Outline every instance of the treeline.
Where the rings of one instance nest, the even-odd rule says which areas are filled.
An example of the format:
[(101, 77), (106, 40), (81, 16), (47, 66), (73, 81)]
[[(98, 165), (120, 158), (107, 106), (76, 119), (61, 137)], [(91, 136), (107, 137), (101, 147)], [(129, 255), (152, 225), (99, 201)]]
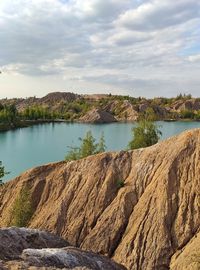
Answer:
[[(18, 103), (16, 99), (10, 104), (13, 101), (6, 100), (2, 105), (0, 102), (0, 129), (3, 130), (4, 125), (8, 129), (14, 127), (22, 126), (25, 122), (25, 126), (28, 121), (47, 120), (52, 120), (61, 119), (69, 121), (76, 121), (86, 114), (90, 109), (95, 108), (109, 111), (110, 113), (119, 118), (126, 119), (127, 117), (127, 112), (123, 112), (126, 105), (126, 100), (130, 104), (132, 104), (134, 109), (139, 113), (138, 121), (142, 118), (144, 113), (151, 111), (152, 120), (175, 119), (173, 120), (183, 119), (200, 120), (200, 110), (185, 109), (180, 111), (181, 110), (173, 109), (182, 102), (193, 99), (191, 94), (180, 94), (173, 98), (158, 97), (151, 99), (147, 99), (143, 97), (136, 97), (112, 95), (110, 94), (100, 99), (80, 98), (69, 102), (64, 100), (62, 100), (52, 104), (40, 104), (36, 103), (23, 105), (19, 112), (16, 107)], [(200, 99), (195, 99), (195, 101), (200, 101)]]
[(46, 108), (41, 106), (29, 106), (31, 107), (27, 107), (24, 111), (20, 113), (20, 119), (25, 120), (35, 120), (44, 119), (48, 119), (50, 120), (55, 119), (60, 117), (60, 114), (55, 112), (50, 112), (49, 109)]
[(16, 108), (14, 104), (10, 105), (4, 105), (0, 104), (0, 123), (15, 123), (17, 121), (18, 117), (18, 113)]
[(179, 113), (179, 117), (182, 119), (187, 119), (200, 120), (200, 110), (198, 111), (187, 110), (183, 110)]
[(25, 108), (25, 110), (21, 112), (18, 112), (16, 107), (14, 104), (10, 105), (4, 105), (0, 104), (0, 123), (3, 124), (15, 124), (22, 120), (30, 120), (49, 119), (49, 120), (61, 118), (65, 119), (65, 114), (63, 114), (56, 112), (51, 112), (49, 109), (42, 106), (32, 106)]

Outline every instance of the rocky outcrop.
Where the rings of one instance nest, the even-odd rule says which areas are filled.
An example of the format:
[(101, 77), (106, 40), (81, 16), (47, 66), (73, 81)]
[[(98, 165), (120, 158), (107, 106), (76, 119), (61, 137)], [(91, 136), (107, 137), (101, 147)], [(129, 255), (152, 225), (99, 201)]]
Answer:
[(98, 109), (93, 109), (87, 113), (82, 117), (78, 120), (81, 122), (88, 123), (108, 123), (115, 122), (117, 121), (114, 116), (110, 113), (109, 112)]
[(87, 269), (98, 270), (102, 270), (106, 269), (113, 270), (125, 270), (125, 267), (119, 265), (104, 256), (98, 255), (92, 252), (83, 251), (77, 248), (71, 247), (60, 249), (30, 249), (24, 250), (21, 256), (23, 260), (31, 265), (38, 266), (56, 266), (60, 268), (66, 267), (71, 269), (77, 267), (86, 267)]
[(121, 111), (119, 116), (118, 119), (120, 121), (137, 121), (137, 120), (139, 116), (139, 114), (135, 107), (127, 100), (125, 100), (122, 105), (121, 107)]
[(13, 228), (0, 229), (0, 251), (1, 249), (0, 258), (0, 269), (10, 270), (19, 269), (63, 269), (79, 269), (102, 270), (106, 269), (115, 270), (124, 270), (126, 268), (105, 257), (98, 255), (92, 252), (83, 251), (74, 247), (68, 247), (69, 244), (64, 240), (52, 234), (42, 231), (24, 228), (19, 228), (11, 227)]
[(172, 107), (175, 111), (179, 112), (187, 110), (192, 111), (196, 111), (200, 110), (200, 101), (196, 99), (191, 99), (184, 101), (180, 100), (175, 102)]
[(40, 231), (35, 229), (20, 228), (12, 227), (10, 228), (4, 228), (0, 229), (0, 260), (17, 259), (24, 249), (33, 248), (39, 249), (40, 248), (58, 248), (65, 247), (69, 245), (68, 242), (55, 235), (49, 233), (44, 231)]
[(53, 110), (61, 108), (62, 102), (69, 103), (74, 101), (80, 98), (80, 95), (69, 92), (52, 92), (41, 98), (31, 97), (24, 99), (12, 99), (0, 100), (0, 104), (2, 101), (2, 104), (15, 104), (18, 111), (20, 112), (24, 111), (27, 107), (36, 106), (42, 106), (47, 108), (51, 108)]
[(119, 121), (135, 121), (138, 119), (139, 113), (138, 115), (138, 110), (135, 105), (131, 104), (128, 100), (118, 101), (119, 100), (115, 100), (110, 102), (106, 105), (105, 105), (103, 109), (109, 112), (114, 115), (115, 115), (115, 118)]
[(71, 102), (79, 98), (80, 96), (76, 94), (68, 92), (52, 92), (54, 93), (50, 93), (43, 97), (38, 100), (39, 103), (44, 104), (51, 105), (61, 101)]
[(0, 190), (0, 226), (6, 225), (6, 221), (10, 219), (10, 209), (23, 186), (29, 186), (33, 205), (35, 211), (30, 223), (30, 227), (45, 229), (60, 235), (70, 243), (78, 247), (101, 254), (107, 255), (119, 263), (123, 264), (130, 270), (139, 270), (144, 269), (153, 270), (176, 269), (176, 263), (181, 262), (179, 269), (184, 270), (184, 254), (188, 254), (188, 250), (192, 250), (192, 246), (196, 245), (195, 236), (199, 238), (198, 234), (200, 227), (200, 130), (196, 129), (181, 134), (148, 148), (131, 151), (104, 153), (76, 161), (55, 163), (39, 167), (28, 171), (7, 184)]

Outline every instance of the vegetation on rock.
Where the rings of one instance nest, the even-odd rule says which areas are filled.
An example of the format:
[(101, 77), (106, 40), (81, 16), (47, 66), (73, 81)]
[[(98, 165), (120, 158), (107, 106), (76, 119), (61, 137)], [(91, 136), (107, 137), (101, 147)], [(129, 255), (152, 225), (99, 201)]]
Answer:
[(31, 201), (31, 195), (30, 190), (28, 186), (26, 186), (22, 188), (18, 196), (15, 200), (10, 214), (10, 225), (18, 227), (26, 227), (28, 224), (33, 214), (33, 209)]
[(117, 188), (121, 188), (124, 187), (124, 183), (125, 184), (123, 179), (117, 179), (116, 183), (117, 187)]
[(2, 178), (7, 174), (8, 174), (10, 173), (5, 171), (5, 167), (2, 165), (2, 161), (0, 161), (0, 185), (4, 184), (3, 183), (3, 182)]

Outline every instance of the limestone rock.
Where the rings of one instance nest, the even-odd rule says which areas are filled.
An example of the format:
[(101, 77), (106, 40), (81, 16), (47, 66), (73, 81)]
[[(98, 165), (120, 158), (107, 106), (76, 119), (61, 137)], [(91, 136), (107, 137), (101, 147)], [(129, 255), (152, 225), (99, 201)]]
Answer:
[(98, 255), (94, 253), (80, 250), (76, 248), (70, 247), (60, 249), (28, 249), (23, 251), (22, 255), (22, 259), (26, 262), (33, 266), (49, 266), (61, 268), (65, 267), (70, 269), (74, 269), (76, 267), (86, 267), (87, 269), (98, 270), (102, 270), (106, 269), (113, 270), (125, 270), (125, 267), (121, 266), (117, 264), (111, 260), (103, 256)]
[(7, 259), (5, 260), (18, 258), (24, 249), (31, 248), (47, 248), (49, 247), (54, 248), (58, 248), (65, 247), (69, 245), (68, 242), (55, 235), (48, 233), (44, 231), (40, 231), (36, 229), (10, 227), (12, 228), (4, 228), (0, 229), (0, 259), (2, 260)]
[(105, 256), (98, 255), (92, 252), (84, 251), (74, 247), (68, 247), (69, 244), (64, 240), (59, 237), (44, 231), (40, 231), (35, 229), (19, 228), (12, 227), (10, 228), (0, 229), (0, 269), (16, 270), (23, 269), (44, 269), (71, 269), (82, 270), (80, 269), (101, 270), (107, 269), (114, 270), (126, 270), (126, 268), (105, 257)]

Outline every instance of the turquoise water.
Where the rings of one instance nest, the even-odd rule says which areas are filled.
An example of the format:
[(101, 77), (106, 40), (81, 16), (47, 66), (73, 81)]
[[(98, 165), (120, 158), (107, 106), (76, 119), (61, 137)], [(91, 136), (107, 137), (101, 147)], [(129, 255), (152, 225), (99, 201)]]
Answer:
[[(131, 130), (134, 125), (133, 123), (117, 123), (96, 125), (75, 123), (52, 123), (48, 124), (43, 124), (25, 128), (0, 133), (0, 158), (7, 170), (11, 173), (5, 177), (4, 180), (11, 179), (29, 168), (50, 162), (63, 160), (68, 150), (67, 146), (76, 146), (80, 144), (79, 138), (84, 136), (87, 131), (91, 130), (95, 138), (99, 139), (103, 131), (106, 140), (107, 150), (118, 150), (125, 149), (131, 138)], [(200, 122), (157, 122), (163, 134), (162, 139), (175, 135), (185, 130), (200, 127)]]

